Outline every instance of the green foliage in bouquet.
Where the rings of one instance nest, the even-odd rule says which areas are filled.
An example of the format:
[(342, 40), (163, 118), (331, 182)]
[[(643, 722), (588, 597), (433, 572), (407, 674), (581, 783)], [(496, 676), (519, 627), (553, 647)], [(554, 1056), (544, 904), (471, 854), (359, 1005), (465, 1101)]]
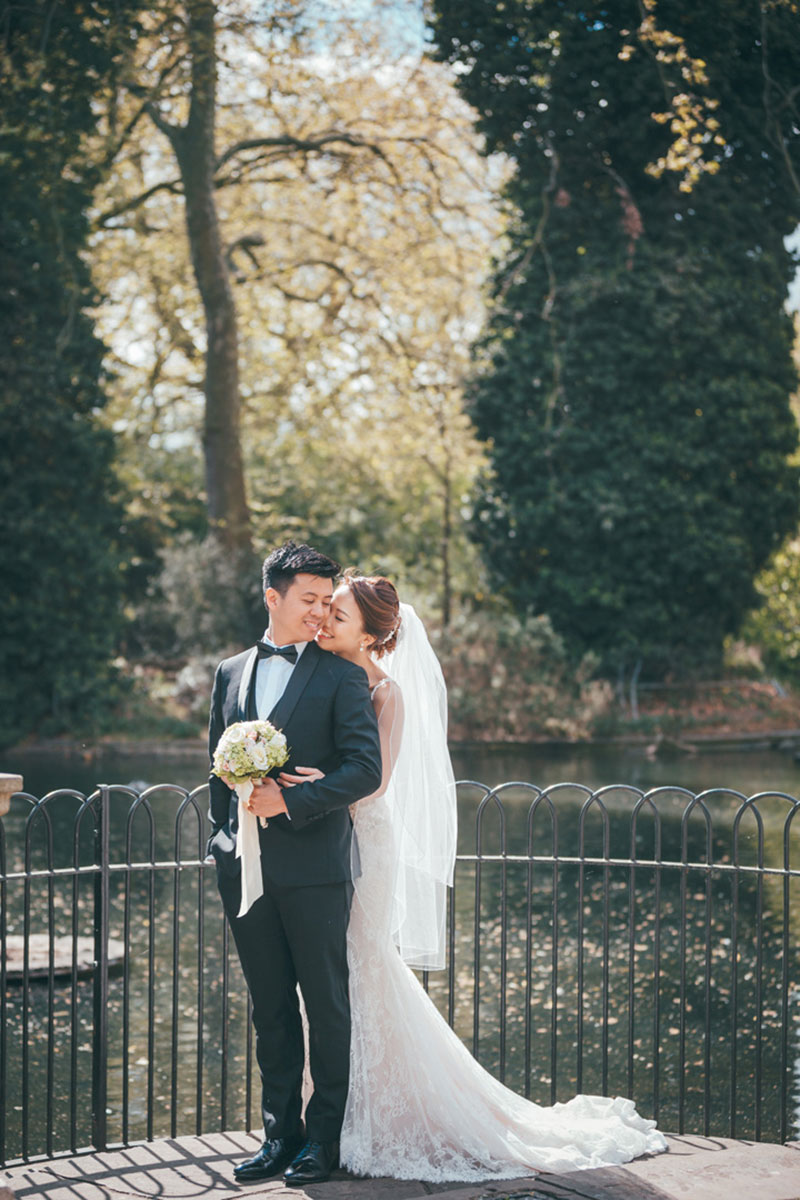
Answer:
[(268, 721), (255, 720), (235, 723), (226, 728), (214, 752), (213, 772), (232, 788), (245, 781), (262, 778), (275, 768), (283, 766), (288, 760), (289, 754), (285, 736)]

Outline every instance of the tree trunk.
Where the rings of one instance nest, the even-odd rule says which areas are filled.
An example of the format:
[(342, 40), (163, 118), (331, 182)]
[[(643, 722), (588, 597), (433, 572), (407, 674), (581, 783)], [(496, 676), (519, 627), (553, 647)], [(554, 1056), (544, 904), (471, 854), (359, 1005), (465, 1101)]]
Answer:
[(448, 465), (444, 483), (442, 533), (441, 542), (442, 574), (442, 622), (443, 628), (447, 629), (451, 623), (452, 611), (452, 599), (451, 566), (450, 562), (452, 531), (452, 488), (449, 470), (449, 455)]
[(185, 198), (186, 223), (194, 272), (204, 307), (207, 335), (205, 387), (205, 415), (203, 439), (208, 512), (212, 530), (227, 548), (246, 550), (250, 548), (250, 516), (246, 495), (241, 447), (237, 316), (219, 224), (215, 196), (215, 120), (217, 72), (215, 34), (215, 0), (187, 0), (189, 46), (191, 59), (191, 96), (187, 125), (177, 128), (154, 118), (171, 141), (180, 171)]
[(451, 623), (452, 609), (451, 557), (452, 531), (452, 457), (448, 439), (449, 433), (444, 399), (439, 422), (439, 431), (444, 454), (444, 463), (442, 471), (442, 498), (441, 555), (442, 577), (442, 626), (446, 631)]

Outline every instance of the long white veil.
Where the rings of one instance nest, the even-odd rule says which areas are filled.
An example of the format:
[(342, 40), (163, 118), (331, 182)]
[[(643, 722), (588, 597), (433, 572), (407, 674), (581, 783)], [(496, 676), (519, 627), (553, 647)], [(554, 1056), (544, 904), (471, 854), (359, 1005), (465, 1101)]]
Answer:
[(397, 858), (392, 913), (392, 936), (406, 964), (419, 969), (441, 969), (445, 964), (447, 888), (452, 885), (456, 851), (457, 821), (455, 781), (447, 744), (447, 700), (444, 676), (423, 624), (411, 604), (400, 603), (401, 622), (396, 649), (381, 660), (381, 666), (402, 690), (404, 717), (402, 740), (385, 795), (391, 816)]

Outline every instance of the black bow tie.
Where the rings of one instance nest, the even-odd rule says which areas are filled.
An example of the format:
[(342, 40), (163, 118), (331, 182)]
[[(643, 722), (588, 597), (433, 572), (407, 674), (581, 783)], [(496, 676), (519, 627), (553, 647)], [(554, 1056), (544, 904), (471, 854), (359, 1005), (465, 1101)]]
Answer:
[(263, 641), (256, 642), (259, 659), (279, 655), (294, 664), (297, 660), (298, 654), (296, 646), (292, 644), (281, 647), (277, 647)]

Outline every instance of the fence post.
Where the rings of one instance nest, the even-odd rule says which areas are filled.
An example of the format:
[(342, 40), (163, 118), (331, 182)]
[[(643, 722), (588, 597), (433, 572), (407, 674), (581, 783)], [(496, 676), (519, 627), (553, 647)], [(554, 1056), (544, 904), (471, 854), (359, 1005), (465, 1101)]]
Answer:
[(4, 773), (0, 773), (0, 817), (6, 815), (9, 810), (11, 796), (17, 792), (22, 790), (23, 784), (23, 779), (20, 775)]
[[(6, 1094), (6, 1065), (7, 1058), (6, 1035), (7, 1026), (6, 1003), (6, 923), (7, 901), (6, 895), (4, 839), (0, 830), (0, 872), (4, 876), (0, 882), (0, 1161), (5, 1161), (5, 1116), (7, 1099)], [(23, 789), (23, 778), (17, 774), (0, 773), (0, 819), (9, 812), (11, 795)], [(7, 1200), (2, 1194), (4, 1189), (0, 1186), (0, 1200)]]
[(109, 825), (109, 785), (99, 785), (98, 813), (95, 835), (94, 927), (93, 1006), (94, 1010), (92, 1060), (92, 1141), (95, 1148), (105, 1150), (107, 1143), (107, 1124), (108, 1002), (109, 876), (110, 848)]

